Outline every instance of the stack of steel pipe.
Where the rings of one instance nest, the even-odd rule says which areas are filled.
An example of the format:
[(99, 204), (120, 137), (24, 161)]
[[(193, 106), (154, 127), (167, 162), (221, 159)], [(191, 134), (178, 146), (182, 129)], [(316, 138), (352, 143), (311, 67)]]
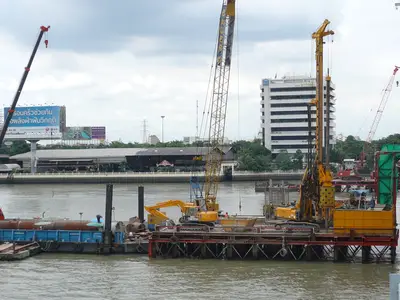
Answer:
[(10, 219), (8, 220), (4, 220), (0, 221), (0, 229), (15, 229), (38, 230), (71, 230), (94, 231), (98, 231), (98, 228), (93, 226), (88, 226), (86, 225), (92, 222), (89, 220), (39, 220), (41, 219), (35, 220), (14, 220)]

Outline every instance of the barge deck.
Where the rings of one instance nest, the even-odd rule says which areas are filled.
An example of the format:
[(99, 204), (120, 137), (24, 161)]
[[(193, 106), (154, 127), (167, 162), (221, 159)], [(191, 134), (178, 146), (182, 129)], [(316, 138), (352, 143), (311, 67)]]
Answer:
[(235, 259), (278, 260), (294, 260), (348, 262), (360, 262), (364, 263), (373, 262), (388, 262), (395, 263), (398, 234), (398, 230), (389, 235), (380, 234), (375, 237), (357, 233), (356, 228), (348, 234), (338, 234), (330, 230), (323, 232), (317, 232), (312, 228), (292, 229), (294, 228), (278, 229), (265, 226), (261, 226), (250, 228), (241, 228), (240, 232), (231, 227), (231, 232), (227, 232), (221, 228), (211, 229), (204, 226), (198, 227), (172, 226), (168, 227), (160, 227), (150, 236), (148, 253), (150, 258), (172, 258)]

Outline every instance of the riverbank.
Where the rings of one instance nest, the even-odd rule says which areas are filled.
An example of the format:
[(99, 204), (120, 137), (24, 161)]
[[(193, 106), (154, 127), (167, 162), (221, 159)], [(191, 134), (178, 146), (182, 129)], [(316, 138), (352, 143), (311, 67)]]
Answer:
[[(163, 173), (159, 172), (140, 173), (128, 172), (114, 172), (112, 173), (48, 173), (26, 174), (0, 175), (0, 184), (58, 184), (62, 183), (69, 184), (96, 184), (115, 183), (119, 184), (124, 183), (134, 183), (138, 184), (143, 183), (179, 183), (188, 182), (191, 176), (198, 176), (200, 181), (204, 181), (204, 173), (195, 174), (188, 172), (167, 172)], [(229, 178), (221, 176), (219, 181), (233, 181), (237, 182), (244, 181), (266, 181), (270, 179), (275, 180), (300, 180), (302, 176), (302, 171), (286, 172), (277, 171), (275, 172), (265, 172), (261, 173), (247, 172), (236, 172)]]

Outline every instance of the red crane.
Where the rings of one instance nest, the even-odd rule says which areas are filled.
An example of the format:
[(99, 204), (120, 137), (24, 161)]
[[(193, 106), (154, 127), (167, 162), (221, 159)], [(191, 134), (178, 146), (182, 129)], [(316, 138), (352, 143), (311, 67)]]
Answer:
[[(27, 65), (25, 68), (24, 72), (16, 93), (14, 97), (14, 99), (5, 119), (2, 129), (0, 133), (0, 146), (1, 146), (3, 142), (11, 120), (20, 96), (22, 92), (24, 85), (30, 70), (32, 64), (39, 46), (41, 41), (44, 34), (48, 32), (50, 26), (41, 26), (40, 28), (40, 32), (33, 50)], [(48, 43), (47, 38), (44, 42), (47, 49)]]
[(360, 155), (360, 161), (359, 168), (362, 168), (364, 166), (364, 162), (366, 158), (366, 150), (372, 141), (375, 135), (378, 126), (387, 103), (391, 93), (396, 73), (398, 72), (399, 68), (400, 67), (396, 66), (395, 67), (387, 85), (385, 89), (384, 88), (384, 93), (380, 103), (374, 119), (372, 124), (368, 135), (367, 138), (364, 143), (363, 150)]

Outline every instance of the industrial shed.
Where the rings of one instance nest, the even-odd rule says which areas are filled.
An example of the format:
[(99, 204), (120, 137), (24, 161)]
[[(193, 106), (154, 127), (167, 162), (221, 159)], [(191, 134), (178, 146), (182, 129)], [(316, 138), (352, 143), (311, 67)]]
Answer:
[[(105, 171), (123, 171), (121, 167), (134, 171), (153, 171), (159, 163), (166, 161), (183, 170), (196, 161), (195, 165), (204, 165), (205, 154), (209, 151), (207, 147), (173, 147), (168, 148), (107, 148), (85, 149), (56, 149), (36, 150), (36, 159), (37, 172), (54, 171), (59, 171), (63, 170), (68, 171), (78, 170)], [(31, 166), (31, 152), (30, 152), (9, 157), (14, 161), (18, 162), (25, 170), (30, 170)], [(233, 161), (235, 156), (231, 147), (222, 147), (223, 161)], [(199, 157), (199, 161), (194, 159)]]

